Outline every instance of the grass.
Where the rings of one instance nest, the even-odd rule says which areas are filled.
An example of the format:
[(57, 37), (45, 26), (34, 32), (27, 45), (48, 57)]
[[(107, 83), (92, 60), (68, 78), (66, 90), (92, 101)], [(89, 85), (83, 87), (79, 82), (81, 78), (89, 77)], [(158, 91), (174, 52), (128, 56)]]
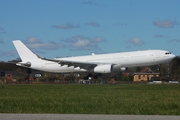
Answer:
[(157, 115), (180, 115), (180, 84), (156, 85), (141, 85), (136, 85), (5, 85), (5, 87), (0, 90), (0, 113), (49, 113), (72, 114), (126, 114)]

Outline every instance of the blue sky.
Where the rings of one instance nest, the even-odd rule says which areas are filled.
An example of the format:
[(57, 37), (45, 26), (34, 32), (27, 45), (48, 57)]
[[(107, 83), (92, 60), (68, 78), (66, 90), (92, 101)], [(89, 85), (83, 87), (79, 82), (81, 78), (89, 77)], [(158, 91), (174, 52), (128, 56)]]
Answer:
[(0, 0), (0, 61), (5, 61), (17, 59), (19, 57), (12, 43), (12, 40), (21, 40), (34, 52), (40, 55), (48, 58), (72, 56), (87, 55), (93, 53), (108, 53), (138, 50), (153, 49), (162, 49), (170, 51), (176, 55), (180, 55), (180, 27), (179, 23), (180, 17), (180, 1), (178, 0)]

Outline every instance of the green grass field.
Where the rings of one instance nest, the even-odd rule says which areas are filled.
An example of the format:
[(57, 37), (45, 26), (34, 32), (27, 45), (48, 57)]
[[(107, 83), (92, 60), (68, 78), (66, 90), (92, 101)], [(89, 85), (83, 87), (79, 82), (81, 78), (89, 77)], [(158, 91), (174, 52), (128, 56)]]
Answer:
[(180, 115), (180, 84), (155, 85), (133, 84), (129, 85), (130, 84), (126, 85), (6, 85), (0, 89), (0, 113), (58, 113), (63, 114), (61, 113), (68, 114), (124, 114), (159, 115)]

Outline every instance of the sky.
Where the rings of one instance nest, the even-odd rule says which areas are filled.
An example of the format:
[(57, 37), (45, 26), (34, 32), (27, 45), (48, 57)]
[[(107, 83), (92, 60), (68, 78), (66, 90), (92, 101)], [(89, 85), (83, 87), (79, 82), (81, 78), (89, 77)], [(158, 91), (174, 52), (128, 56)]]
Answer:
[(180, 13), (180, 0), (0, 0), (0, 61), (6, 61), (15, 60), (19, 58), (15, 48), (12, 42), (14, 40), (21, 40), (26, 45), (35, 53), (41, 56), (48, 58), (63, 57), (72, 56), (89, 55), (93, 53), (97, 54), (119, 52), (139, 50), (158, 49), (167, 50), (176, 55), (180, 55)]

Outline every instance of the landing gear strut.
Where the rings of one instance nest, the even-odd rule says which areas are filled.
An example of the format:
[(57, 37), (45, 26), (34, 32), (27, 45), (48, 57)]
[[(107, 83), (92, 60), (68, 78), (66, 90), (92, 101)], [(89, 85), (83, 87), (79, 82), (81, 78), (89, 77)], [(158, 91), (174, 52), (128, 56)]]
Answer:
[(96, 79), (103, 74), (99, 73), (93, 74), (92, 73), (88, 73), (85, 77), (84, 75), (84, 80), (87, 80), (91, 78)]

